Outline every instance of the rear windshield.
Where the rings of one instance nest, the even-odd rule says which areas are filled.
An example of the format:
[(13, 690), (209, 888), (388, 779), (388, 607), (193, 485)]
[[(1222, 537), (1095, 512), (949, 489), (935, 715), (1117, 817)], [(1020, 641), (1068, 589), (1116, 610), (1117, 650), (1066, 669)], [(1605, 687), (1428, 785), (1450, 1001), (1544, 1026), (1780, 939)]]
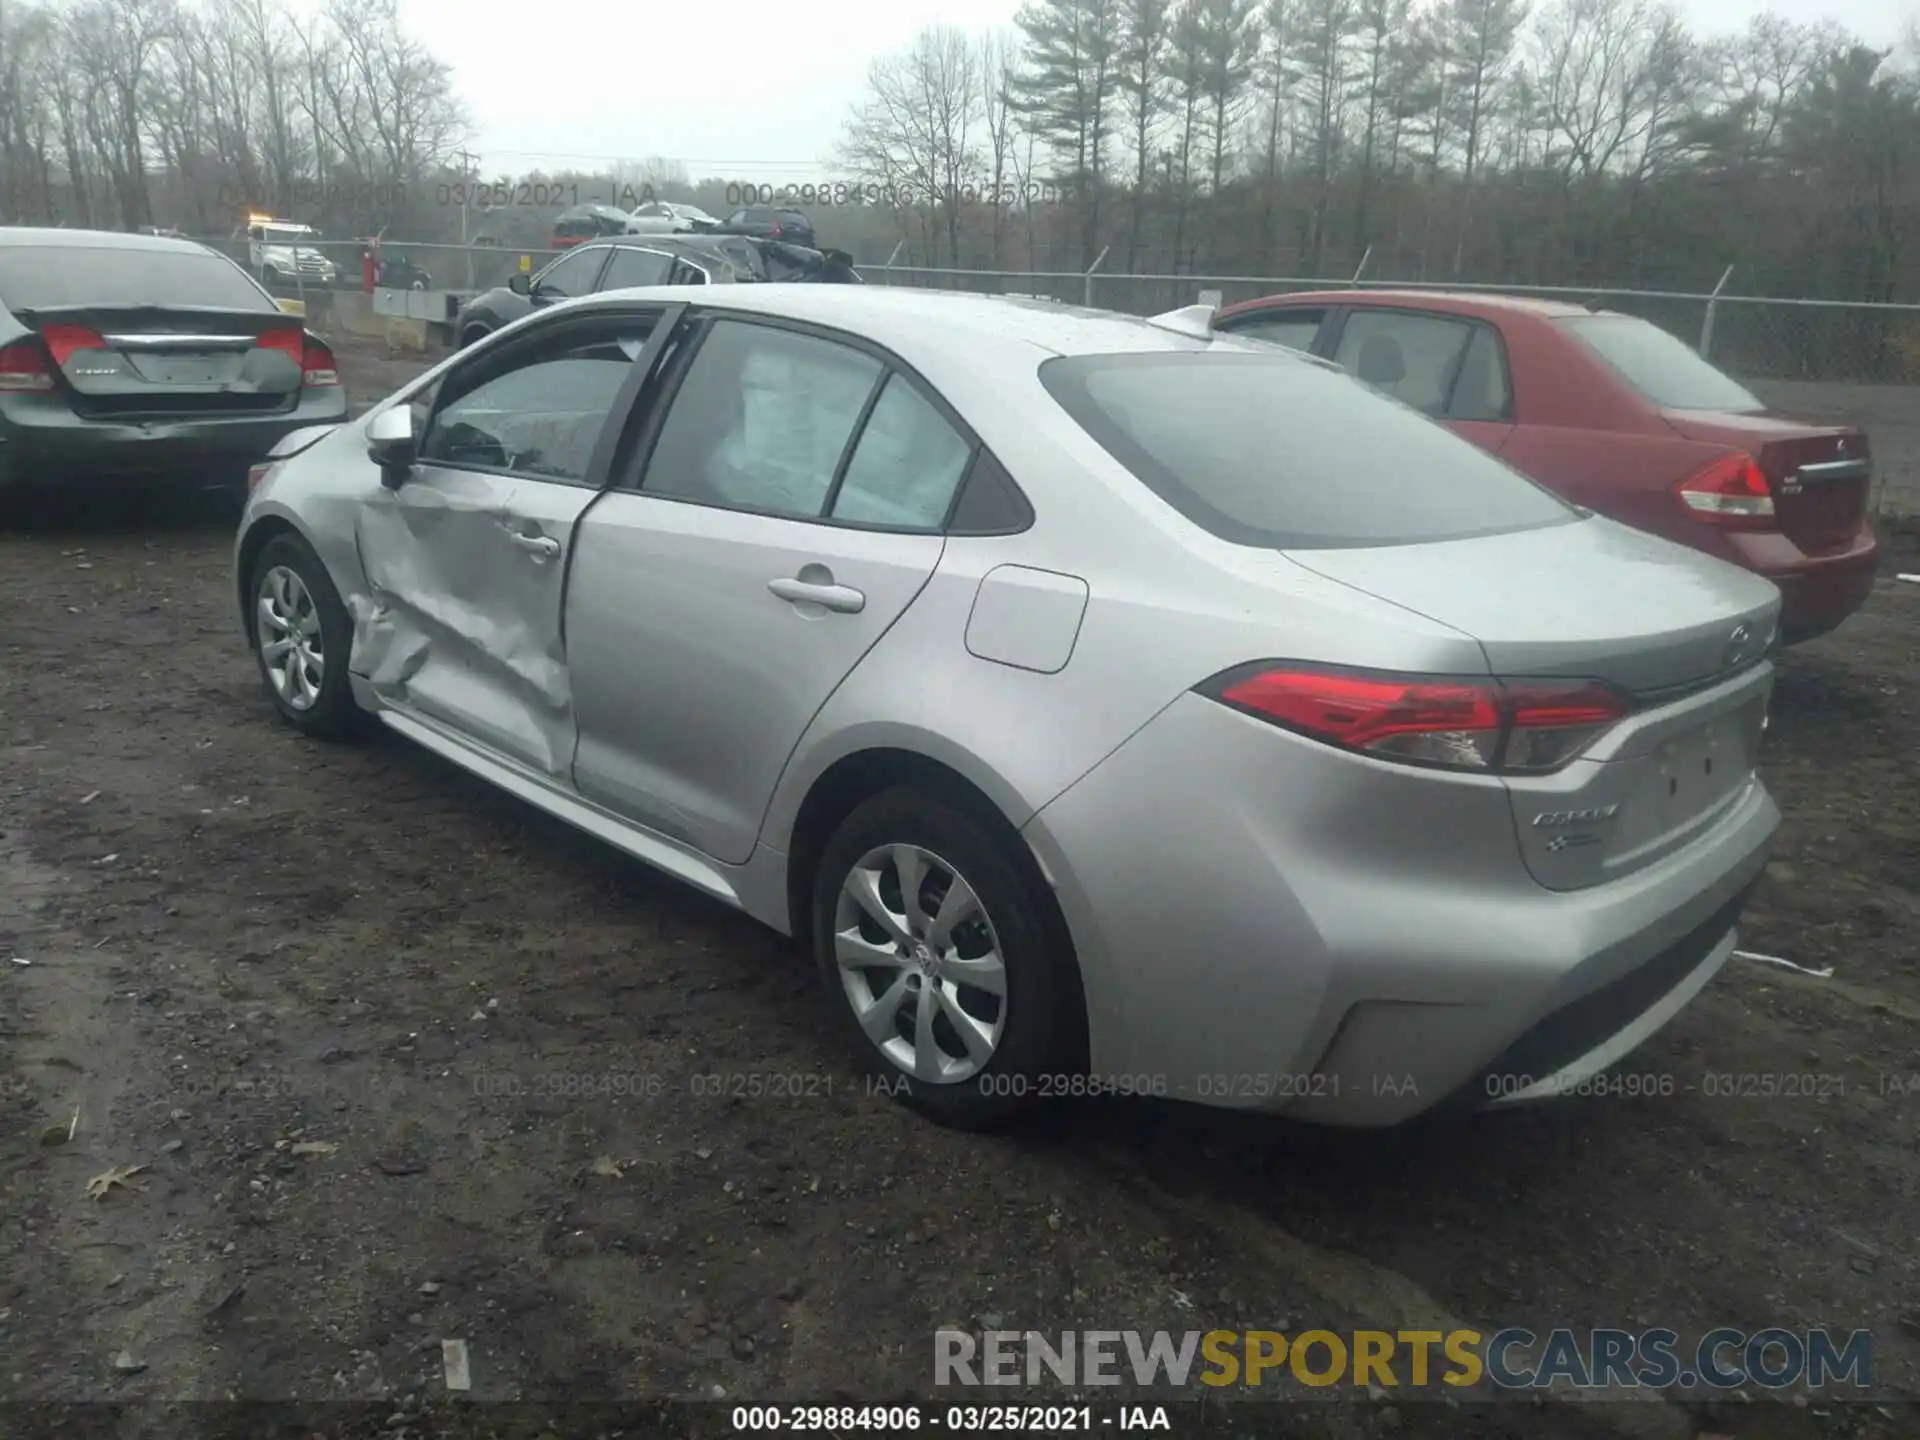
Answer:
[(0, 247), (0, 301), (13, 310), (80, 305), (104, 306), (138, 304), (206, 307), (253, 311), (274, 311), (276, 305), (234, 264), (216, 253), (138, 248), (60, 247)]
[(1704, 360), (1684, 342), (1651, 323), (1634, 317), (1607, 315), (1569, 319), (1561, 322), (1644, 396), (1663, 408), (1729, 411), (1761, 410), (1765, 406), (1756, 396)]
[(1048, 360), (1039, 367), (1041, 381), (1072, 418), (1138, 479), (1195, 523), (1226, 540), (1250, 546), (1309, 549), (1399, 545), (1447, 540), (1553, 525), (1578, 518), (1579, 512), (1433, 421), (1343, 375), (1279, 350), (1269, 355), (1182, 352), (1083, 356)]

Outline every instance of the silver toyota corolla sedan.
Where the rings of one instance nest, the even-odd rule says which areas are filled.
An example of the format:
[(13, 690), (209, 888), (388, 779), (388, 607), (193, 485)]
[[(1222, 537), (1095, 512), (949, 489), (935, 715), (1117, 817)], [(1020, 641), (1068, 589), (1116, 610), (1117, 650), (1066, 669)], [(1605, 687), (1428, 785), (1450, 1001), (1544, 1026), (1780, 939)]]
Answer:
[(1043, 1095), (1155, 1094), (1353, 1125), (1579, 1091), (1673, 1015), (1720, 969), (1779, 818), (1754, 769), (1769, 693), (1778, 592), (1750, 574), (1571, 507), (1423, 417), (1312, 358), (1207, 332), (1184, 312), (1152, 322), (1037, 302), (872, 287), (760, 286), (616, 292), (548, 308), (446, 361), (354, 422), (289, 438), (257, 473), (236, 546), (238, 607), (273, 703), (301, 731), (339, 737), (367, 717), (807, 944), (846, 1037), (889, 1089), (947, 1123), (984, 1125)]

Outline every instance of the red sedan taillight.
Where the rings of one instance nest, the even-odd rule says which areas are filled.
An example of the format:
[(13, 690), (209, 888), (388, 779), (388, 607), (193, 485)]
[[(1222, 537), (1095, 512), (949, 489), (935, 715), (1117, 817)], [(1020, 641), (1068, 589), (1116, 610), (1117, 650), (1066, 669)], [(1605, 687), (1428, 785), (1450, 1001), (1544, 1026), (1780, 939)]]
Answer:
[(1420, 765), (1495, 773), (1543, 773), (1560, 768), (1633, 709), (1630, 697), (1598, 681), (1456, 679), (1259, 663), (1227, 673), (1201, 687), (1203, 693), (1246, 713), (1317, 740), (1378, 758)]
[(1697, 519), (1730, 528), (1771, 529), (1775, 523), (1775, 508), (1770, 486), (1754, 457), (1744, 452), (1732, 452), (1713, 461), (1676, 485), (1676, 494)]

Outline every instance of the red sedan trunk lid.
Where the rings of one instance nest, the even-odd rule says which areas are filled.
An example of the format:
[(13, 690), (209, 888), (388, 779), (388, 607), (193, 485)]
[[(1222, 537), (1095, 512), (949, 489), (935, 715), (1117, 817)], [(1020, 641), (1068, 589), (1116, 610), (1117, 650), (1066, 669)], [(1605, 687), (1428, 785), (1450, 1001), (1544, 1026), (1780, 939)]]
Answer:
[(1798, 418), (1774, 412), (1715, 412), (1668, 410), (1661, 415), (1679, 434), (1694, 440), (1724, 443), (1753, 455), (1768, 481), (1781, 531), (1808, 554), (1843, 547), (1853, 542), (1866, 518), (1871, 475), (1870, 454), (1866, 435), (1857, 428)]

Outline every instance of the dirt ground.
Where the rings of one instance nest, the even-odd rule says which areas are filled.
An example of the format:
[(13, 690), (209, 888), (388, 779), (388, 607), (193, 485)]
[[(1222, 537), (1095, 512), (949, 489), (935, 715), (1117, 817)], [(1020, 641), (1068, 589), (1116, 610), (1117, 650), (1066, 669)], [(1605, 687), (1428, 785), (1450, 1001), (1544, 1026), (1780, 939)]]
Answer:
[[(1835, 974), (1825, 981), (1739, 960), (1625, 1069), (1674, 1078), (1670, 1096), (1582, 1099), (1389, 1134), (1337, 1134), (1144, 1102), (1082, 1104), (997, 1138), (948, 1134), (865, 1092), (828, 1038), (807, 966), (793, 945), (390, 737), (347, 748), (308, 742), (275, 721), (231, 613), (230, 518), (168, 515), (135, 528), (99, 512), (0, 535), (0, 1401), (371, 1400), (371, 1428), (399, 1434), (444, 1401), (440, 1340), (468, 1342), (476, 1401), (664, 1397), (868, 1402), (930, 1395), (934, 1328), (1122, 1329), (1647, 1326), (1872, 1329), (1880, 1404), (1744, 1394), (1710, 1401), (1264, 1404), (1257, 1416), (1302, 1436), (1915, 1434), (1920, 1334), (1920, 588), (1891, 578), (1920, 561), (1904, 544), (1866, 612), (1782, 664), (1765, 767), (1788, 818), (1742, 943)], [(360, 401), (396, 381), (408, 365), (355, 351), (341, 357)], [(138, 1165), (133, 1187), (90, 1199), (89, 1179)]]

